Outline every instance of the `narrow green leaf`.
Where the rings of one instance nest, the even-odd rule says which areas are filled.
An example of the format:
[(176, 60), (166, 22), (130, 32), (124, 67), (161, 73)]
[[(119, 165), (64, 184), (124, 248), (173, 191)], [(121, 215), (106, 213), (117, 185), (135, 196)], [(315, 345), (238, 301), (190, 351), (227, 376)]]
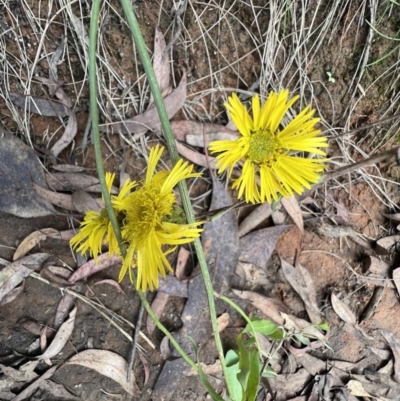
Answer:
[(330, 330), (329, 325), (327, 321), (324, 321), (319, 324), (318, 324), (314, 326), (326, 332), (328, 332)]
[(253, 327), (256, 332), (263, 335), (268, 336), (274, 332), (278, 329), (278, 325), (268, 320), (257, 320), (259, 319), (252, 321), (252, 325), (247, 324), (243, 332), (244, 333), (251, 333), (252, 331), (251, 325)]
[(247, 385), (245, 392), (247, 396), (247, 401), (255, 401), (257, 395), (259, 382), (260, 382), (260, 363), (258, 350), (254, 347), (250, 352), (249, 356), (250, 358), (250, 370)]
[(308, 346), (310, 344), (310, 340), (308, 338), (304, 337), (305, 336), (301, 333), (298, 333), (294, 334), (294, 337), (299, 340), (302, 344)]
[(233, 350), (229, 350), (225, 357), (227, 367), (227, 371), (231, 382), (233, 392), (234, 390), (235, 400), (242, 400), (243, 396), (243, 391), (242, 386), (238, 379), (238, 373), (240, 372), (239, 365), (239, 357), (237, 353)]
[(238, 380), (242, 386), (244, 392), (247, 387), (247, 382), (249, 377), (250, 371), (250, 353), (247, 349), (243, 341), (242, 334), (241, 334), (237, 337), (236, 341), (238, 345), (239, 351), (239, 367), (240, 371), (237, 375)]
[(273, 378), (277, 376), (277, 374), (270, 365), (267, 365), (263, 372), (262, 376), (266, 378)]

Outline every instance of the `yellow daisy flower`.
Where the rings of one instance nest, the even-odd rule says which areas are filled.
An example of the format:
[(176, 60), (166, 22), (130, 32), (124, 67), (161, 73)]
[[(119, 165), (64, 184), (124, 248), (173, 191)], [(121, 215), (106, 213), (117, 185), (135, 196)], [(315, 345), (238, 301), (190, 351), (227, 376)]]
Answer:
[[(119, 254), (119, 249), (116, 237), (106, 209), (104, 209), (100, 212), (94, 211), (87, 212), (81, 225), (80, 230), (70, 241), (72, 247), (83, 254), (89, 251), (90, 256), (96, 259), (101, 252), (103, 244), (108, 244), (110, 255)], [(118, 196), (111, 197), (115, 201), (121, 201), (137, 184), (127, 179)], [(107, 172), (105, 178), (108, 191), (110, 194), (112, 186), (116, 174)]]
[(170, 172), (163, 170), (155, 173), (155, 169), (163, 151), (163, 147), (157, 146), (151, 149), (146, 177), (143, 183), (135, 190), (121, 200), (116, 200), (112, 203), (116, 209), (125, 213), (121, 231), (124, 242), (128, 244), (127, 256), (124, 261), (119, 277), (120, 282), (128, 270), (132, 281), (131, 267), (137, 268), (137, 288), (141, 288), (144, 293), (148, 288), (152, 291), (158, 287), (158, 274), (165, 276), (167, 271), (173, 270), (165, 255), (171, 252), (179, 245), (191, 242), (200, 235), (202, 229), (197, 227), (202, 223), (188, 224), (180, 224), (173, 222), (177, 220), (176, 211), (178, 209), (173, 189), (179, 181), (193, 177), (199, 177), (200, 174), (192, 172), (194, 166), (188, 166), (187, 162), (179, 161)]
[(251, 203), (278, 201), (279, 196), (292, 196), (294, 192), (301, 194), (304, 189), (319, 181), (320, 174), (325, 168), (326, 158), (318, 159), (313, 159), (297, 156), (296, 152), (308, 152), (323, 156), (327, 155), (321, 148), (328, 147), (327, 137), (317, 137), (320, 131), (314, 128), (321, 119), (312, 117), (315, 111), (306, 106), (286, 127), (281, 124), (286, 113), (300, 96), (296, 96), (288, 101), (289, 91), (283, 90), (278, 93), (272, 92), (261, 109), (259, 96), (255, 95), (252, 99), (252, 118), (236, 94), (229, 97), (225, 105), (228, 110), (233, 121), (241, 134), (240, 138), (234, 141), (224, 140), (211, 142), (209, 148), (212, 153), (220, 153), (217, 157), (218, 174), (227, 169), (230, 178), (234, 167), (239, 161), (243, 161), (242, 175), (233, 182), (233, 189), (238, 188), (238, 197), (241, 198), (244, 192), (246, 202)]

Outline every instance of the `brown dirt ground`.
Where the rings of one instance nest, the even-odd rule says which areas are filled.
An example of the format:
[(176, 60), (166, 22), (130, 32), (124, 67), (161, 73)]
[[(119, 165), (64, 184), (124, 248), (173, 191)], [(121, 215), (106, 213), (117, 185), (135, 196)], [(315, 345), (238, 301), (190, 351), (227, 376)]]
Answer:
[[(292, 264), (296, 255), (313, 277), (319, 304), (332, 328), (328, 342), (335, 352), (334, 359), (356, 362), (370, 355), (366, 341), (356, 330), (344, 325), (330, 307), (330, 292), (339, 293), (359, 318), (374, 290), (374, 285), (363, 285), (354, 273), (363, 274), (362, 259), (368, 255), (375, 255), (374, 250), (365, 250), (347, 238), (323, 237), (306, 227), (303, 237), (295, 226), (282, 234), (266, 271), (273, 284), (258, 290), (280, 298), (297, 316), (306, 317), (303, 305), (280, 271), (278, 254)], [(212, 32), (219, 50), (217, 57), (210, 39), (195, 41), (201, 34), (193, 13), (187, 13), (184, 24), (194, 43), (185, 55), (182, 46), (177, 45), (175, 51), (175, 67), (184, 66), (188, 69), (188, 101), (193, 100), (195, 95), (214, 86), (211, 78), (199, 79), (209, 75), (209, 62), (216, 71), (221, 63), (235, 63), (236, 74), (231, 67), (222, 71), (219, 85), (246, 89), (258, 79), (261, 66), (256, 52), (250, 53), (252, 45), (247, 32), (239, 26), (234, 34), (222, 23), (219, 34)], [(344, 31), (345, 21), (332, 35), (333, 40), (319, 54), (319, 59), (307, 68), (310, 80), (316, 82), (314, 89), (319, 101), (319, 111), (332, 125), (341, 126), (340, 116), (347, 103), (346, 86), (359, 59), (353, 50), (365, 40), (366, 26), (362, 27), (356, 36), (353, 30)], [(26, 318), (45, 325), (53, 315), (62, 294), (61, 289), (27, 277), (23, 293), (14, 301), (0, 308), (0, 363), (6, 364), (12, 355), (27, 355), (28, 347), (38, 338), (20, 325)], [(326, 191), (347, 209), (349, 224), (356, 232), (374, 240), (385, 235), (388, 224), (382, 215), (387, 209), (372, 193), (370, 187), (360, 179), (356, 179), (350, 187), (344, 177), (341, 182), (347, 189), (331, 189), (329, 183), (315, 191), (312, 195), (322, 211), (335, 215), (335, 209), (325, 198)], [(84, 302), (77, 301), (78, 312), (74, 331), (68, 344), (58, 356), (52, 359), (53, 364), (60, 364), (75, 353), (87, 348), (89, 341), (94, 348), (111, 350), (127, 358), (131, 343)], [(81, 399), (94, 400), (128, 399), (117, 383), (93, 371), (79, 366), (68, 366), (58, 371), (53, 378)], [(68, 229), (71, 220), (64, 216), (24, 219), (2, 214), (0, 218), (0, 257), (10, 261), (17, 245), (32, 231), (46, 227)], [(127, 279), (122, 284), (125, 295), (108, 285), (92, 286), (98, 280), (118, 277), (118, 269), (110, 268), (90, 278), (88, 282), (98, 300), (115, 313), (132, 322), (136, 321), (139, 301)], [(114, 15), (103, 36), (111, 65), (132, 82), (136, 82), (138, 71), (128, 56), (134, 52), (128, 31)], [(386, 288), (373, 316), (360, 324), (369, 335), (376, 336), (376, 347), (384, 348), (384, 341), (375, 333), (377, 329), (391, 330), (395, 335), (400, 336), (400, 304), (395, 289)], [(138, 386), (142, 393), (142, 400), (150, 399), (152, 389), (164, 362), (157, 348), (154, 352), (141, 341), (146, 350), (145, 359), (150, 368), (150, 380), (145, 384), (143, 363), (137, 359), (134, 370)], [(358, 102), (351, 123), (352, 128), (379, 119), (387, 98), (377, 90), (376, 94)], [(31, 116), (29, 136), (36, 147), (46, 147), (55, 142), (61, 132), (52, 137), (44, 133), (57, 131), (61, 125), (55, 119)], [(159, 13), (159, 4), (147, 1), (138, 3), (136, 8), (147, 45), (152, 48), (155, 21)], [(120, 138), (116, 135), (110, 135), (102, 142), (106, 170), (118, 172), (123, 158)], [(213, 122), (223, 123), (227, 120), (222, 108), (223, 94), (216, 92), (201, 98), (198, 114), (207, 109)], [(61, 154), (60, 162), (85, 166), (95, 174), (94, 148), (90, 144), (83, 153), (69, 148)], [(47, 240), (33, 250), (48, 252), (74, 269), (76, 264), (68, 245), (61, 241)], [(88, 87), (85, 81), (79, 103), (77, 144), (82, 140), (88, 116)], [(63, 20), (58, 16), (45, 39), (46, 52), (54, 51), (63, 32)], [(137, 179), (146, 164), (129, 148), (126, 155), (128, 174)], [(183, 307), (183, 301), (174, 299), (166, 308), (163, 319), (172, 328)], [(205, 393), (194, 385), (189, 388), (177, 389), (173, 399), (205, 399)], [(4, 101), (0, 99), (1, 123), (13, 132), (20, 133)], [(241, 13), (241, 21), (252, 27), (253, 14), (239, 1), (232, 12)], [(82, 72), (77, 55), (71, 52), (70, 61), (75, 80), (83, 79)], [(326, 81), (327, 65), (333, 71), (338, 82), (330, 87), (329, 96), (320, 82)], [(211, 9), (202, 14), (203, 25), (209, 27), (218, 22), (218, 14)], [(71, 72), (66, 62), (59, 65), (59, 80), (71, 83)], [(35, 15), (39, 15), (49, 2), (44, 0), (40, 2), (29, 2)], [(43, 58), (34, 73), (48, 77), (48, 64)], [(397, 165), (381, 164), (389, 178), (396, 177)], [(393, 203), (398, 203), (399, 191), (397, 186), (387, 185)], [(12, 38), (6, 37), (7, 51), (10, 55), (18, 53)], [(159, 25), (165, 32), (171, 20), (163, 13)], [(27, 40), (33, 36), (29, 25), (22, 24), (21, 30)], [(268, 25), (268, 14), (259, 13), (259, 25)], [(54, 399), (45, 392), (37, 391), (35, 399)], [(28, 48), (28, 56), (34, 59), (37, 49), (34, 44)], [(357, 1), (348, 8), (346, 19), (359, 6)], [(329, 154), (336, 157), (341, 150), (333, 145)], [(3, 10), (1, 16), (11, 26), (9, 13)], [(67, 94), (73, 98), (76, 94), (71, 86), (66, 86)], [(10, 80), (12, 90), (19, 91), (15, 81)], [(199, 14), (204, 5), (194, 4)], [(395, 256), (389, 255), (384, 258), (390, 263)], [(38, 371), (44, 371), (46, 366), (43, 362)], [(40, 95), (38, 84), (32, 87)], [(177, 119), (183, 118), (183, 113), (178, 113)], [(332, 102), (335, 108), (335, 116), (332, 112)], [(206, 45), (211, 56), (209, 61)], [(264, 1), (255, 2), (262, 6)]]

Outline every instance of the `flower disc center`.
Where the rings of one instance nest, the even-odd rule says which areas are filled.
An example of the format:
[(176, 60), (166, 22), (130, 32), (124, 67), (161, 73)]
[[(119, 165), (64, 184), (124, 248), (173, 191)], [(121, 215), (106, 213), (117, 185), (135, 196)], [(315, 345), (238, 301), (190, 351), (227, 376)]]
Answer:
[(254, 134), (250, 136), (248, 155), (249, 159), (255, 163), (260, 164), (264, 162), (270, 161), (273, 156), (277, 153), (279, 153), (280, 145), (278, 140), (268, 131), (262, 131)]

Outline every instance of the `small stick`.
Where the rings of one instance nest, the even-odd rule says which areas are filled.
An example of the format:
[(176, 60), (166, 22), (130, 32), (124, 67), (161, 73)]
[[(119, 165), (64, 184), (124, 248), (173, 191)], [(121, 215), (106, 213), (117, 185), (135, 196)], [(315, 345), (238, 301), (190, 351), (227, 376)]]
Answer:
[[(137, 344), (140, 331), (140, 328), (142, 324), (143, 317), (144, 311), (144, 307), (142, 303), (141, 303), (137, 320), (135, 328), (135, 333), (134, 335), (132, 347), (129, 359), (129, 363), (127, 371), (127, 381), (129, 382), (131, 378), (132, 371), (136, 352), (137, 348)], [(143, 295), (146, 296), (146, 294)]]

